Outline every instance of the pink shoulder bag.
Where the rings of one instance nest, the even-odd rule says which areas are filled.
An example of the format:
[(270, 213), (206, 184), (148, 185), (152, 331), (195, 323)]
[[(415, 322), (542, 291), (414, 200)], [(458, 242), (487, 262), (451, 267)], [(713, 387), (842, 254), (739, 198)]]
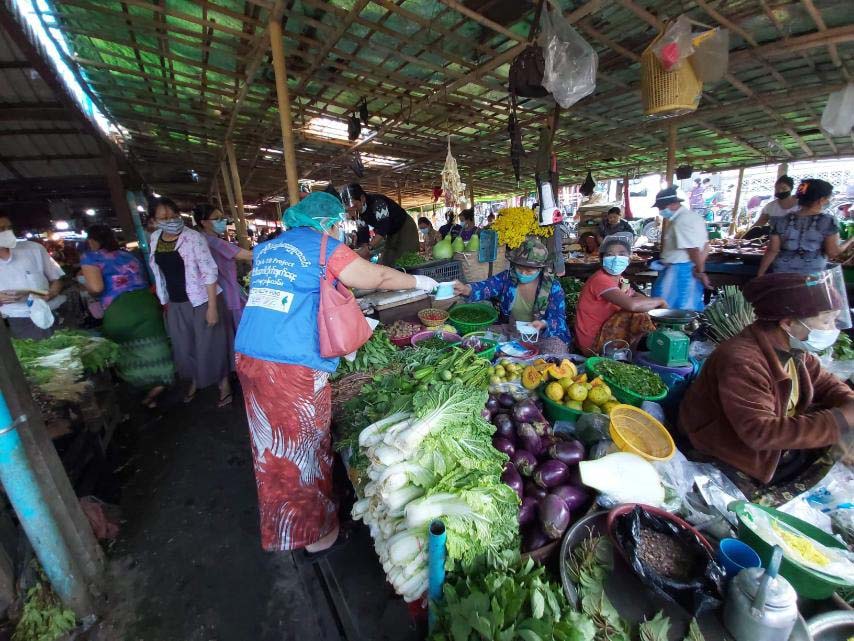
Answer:
[(320, 295), (318, 323), (320, 354), (324, 358), (340, 357), (355, 351), (370, 339), (372, 331), (356, 301), (354, 296), (340, 281), (335, 284), (329, 278), (326, 266), (326, 251), (328, 235), (323, 234), (320, 251)]

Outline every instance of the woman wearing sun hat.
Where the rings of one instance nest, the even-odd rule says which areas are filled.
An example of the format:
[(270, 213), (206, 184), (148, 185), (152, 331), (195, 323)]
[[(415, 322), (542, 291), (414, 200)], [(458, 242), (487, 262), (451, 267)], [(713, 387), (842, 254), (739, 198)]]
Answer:
[(455, 293), (467, 297), (469, 302), (492, 300), (497, 304), (501, 322), (515, 328), (516, 321), (531, 322), (540, 332), (539, 348), (541, 352), (564, 353), (571, 339), (566, 321), (565, 296), (558, 280), (545, 269), (549, 259), (549, 252), (541, 240), (534, 236), (530, 236), (508, 255), (511, 268), (483, 281), (465, 284), (458, 282), (454, 284)]

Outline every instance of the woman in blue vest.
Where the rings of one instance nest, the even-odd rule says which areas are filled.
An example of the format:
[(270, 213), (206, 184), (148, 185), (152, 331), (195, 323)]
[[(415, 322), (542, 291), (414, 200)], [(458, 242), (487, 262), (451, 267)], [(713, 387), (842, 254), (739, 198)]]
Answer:
[(330, 433), (331, 395), (327, 377), (338, 367), (338, 358), (323, 358), (320, 354), (317, 320), (320, 289), (320, 251), (323, 235), (327, 233), (326, 270), (348, 287), (391, 290), (420, 289), (431, 291), (438, 285), (432, 278), (410, 275), (365, 261), (338, 239), (344, 236), (338, 224), (346, 218), (342, 202), (328, 193), (314, 192), (285, 212), (283, 220), (289, 231), (256, 247), (249, 296), (236, 338), (237, 370), (242, 385), (249, 426), (258, 493), (262, 546), (268, 552), (304, 548), (311, 554), (330, 548), (337, 541), (339, 530), (336, 499), (333, 495), (331, 437)]

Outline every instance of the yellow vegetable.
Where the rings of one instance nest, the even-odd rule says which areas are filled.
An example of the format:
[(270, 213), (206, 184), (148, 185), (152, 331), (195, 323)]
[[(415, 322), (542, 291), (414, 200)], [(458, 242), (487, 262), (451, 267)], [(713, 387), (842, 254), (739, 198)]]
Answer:
[(496, 219), (491, 228), (497, 232), (500, 244), (506, 244), (508, 248), (515, 249), (523, 242), (528, 235), (536, 235), (547, 239), (553, 235), (553, 226), (540, 226), (536, 213), (532, 209), (525, 207), (513, 207), (500, 210)]
[(827, 557), (819, 552), (815, 547), (812, 540), (802, 535), (797, 534), (780, 527), (776, 521), (772, 521), (771, 526), (774, 531), (783, 541), (788, 551), (807, 562), (815, 565), (824, 566), (828, 565), (830, 561)]

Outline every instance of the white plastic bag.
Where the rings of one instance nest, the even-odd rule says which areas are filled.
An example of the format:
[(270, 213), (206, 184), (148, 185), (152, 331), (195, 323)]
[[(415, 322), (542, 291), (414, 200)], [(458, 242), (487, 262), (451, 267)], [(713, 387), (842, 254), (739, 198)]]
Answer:
[(672, 71), (679, 68), (683, 63), (694, 51), (692, 39), (691, 23), (687, 16), (683, 15), (667, 27), (663, 35), (653, 47), (653, 51), (665, 71)]
[(690, 56), (690, 62), (698, 79), (702, 82), (716, 82), (722, 79), (727, 73), (729, 53), (729, 30), (717, 28), (709, 32), (700, 34), (693, 38), (694, 53)]
[(545, 61), (545, 68), (542, 85), (550, 92), (561, 107), (568, 108), (594, 91), (596, 87), (596, 77), (598, 65), (598, 54), (563, 17), (553, 11), (547, 2), (542, 10), (540, 43), (543, 50)]
[(28, 304), (30, 311), (30, 317), (33, 323), (40, 329), (49, 329), (54, 323), (54, 316), (47, 302), (42, 299), (31, 295), (28, 300)]
[(849, 83), (846, 87), (831, 94), (822, 115), (821, 128), (833, 136), (847, 136), (854, 126), (854, 83)]

